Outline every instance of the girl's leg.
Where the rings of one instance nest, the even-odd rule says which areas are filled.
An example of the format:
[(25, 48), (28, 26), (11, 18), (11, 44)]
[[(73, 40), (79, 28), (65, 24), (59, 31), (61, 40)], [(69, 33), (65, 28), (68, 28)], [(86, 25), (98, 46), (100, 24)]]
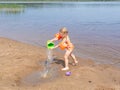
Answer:
[(78, 63), (78, 61), (77, 61), (75, 56), (72, 52), (70, 55), (73, 59), (74, 61), (74, 65)]
[(65, 68), (61, 69), (64, 70), (68, 70), (69, 69), (68, 62), (68, 58), (70, 55), (72, 51), (70, 50), (66, 50), (65, 57), (64, 55), (65, 61)]

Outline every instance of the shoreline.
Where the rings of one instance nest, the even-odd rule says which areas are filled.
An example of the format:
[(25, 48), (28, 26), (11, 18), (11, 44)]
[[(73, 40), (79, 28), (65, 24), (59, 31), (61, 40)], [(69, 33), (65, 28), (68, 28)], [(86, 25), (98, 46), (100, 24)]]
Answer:
[(88, 5), (88, 2), (90, 3), (89, 4), (93, 3), (97, 4), (98, 3), (102, 3), (100, 4), (104, 3), (108, 4), (111, 3), (111, 2), (116, 4), (118, 2), (120, 2), (120, 1), (7, 1), (0, 1), (0, 4), (25, 4), (29, 3), (33, 4), (46, 3), (68, 3), (66, 4), (71, 3), (80, 3), (84, 4), (87, 3)]
[[(23, 43), (13, 40), (6, 38), (4, 38), (0, 37), (0, 61), (0, 69), (1, 67), (0, 74), (0, 89), (3, 90), (39, 90), (37, 89), (46, 90), (50, 90), (48, 89), (57, 90), (55, 89), (60, 90), (62, 89), (65, 90), (71, 89), (70, 90), (103, 90), (119, 90), (120, 88), (120, 69), (108, 64), (96, 64), (93, 60), (81, 58), (76, 57), (79, 61), (79, 63), (77, 66), (73, 66), (70, 64), (69, 63), (70, 69), (70, 70), (72, 73), (70, 77), (65, 76), (65, 71), (61, 71), (62, 66), (64, 61), (63, 56), (63, 55), (57, 52), (54, 52), (54, 55), (58, 57), (54, 60), (56, 60), (56, 63), (51, 64), (54, 66), (57, 66), (59, 75), (60, 76), (56, 78), (51, 81), (44, 82), (40, 81), (41, 83), (37, 85), (32, 86), (26, 85), (21, 85), (20, 82), (24, 77), (28, 76), (37, 71), (41, 71), (44, 69), (43, 68), (40, 63), (41, 63), (46, 60), (46, 49), (42, 47), (39, 47), (24, 43)], [(71, 63), (72, 61), (70, 58), (69, 62)]]

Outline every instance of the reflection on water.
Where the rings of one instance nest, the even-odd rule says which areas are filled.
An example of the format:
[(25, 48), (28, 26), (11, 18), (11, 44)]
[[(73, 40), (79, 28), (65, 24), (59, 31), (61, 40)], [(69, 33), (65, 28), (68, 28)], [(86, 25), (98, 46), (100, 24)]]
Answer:
[(105, 2), (107, 3), (103, 2), (88, 2), (90, 3), (82, 2), (55, 2), (51, 3), (51, 2), (38, 3), (32, 2), (34, 3), (23, 3), (25, 2), (21, 3), (23, 2), (19, 3), (15, 2), (16, 3), (6, 3), (2, 2), (1, 4), (0, 2), (0, 13), (5, 13), (3, 14), (7, 13), (5, 14), (11, 14), (24, 13), (25, 9), (28, 8), (56, 8), (54, 7), (59, 8), (69, 8), (73, 7), (71, 8), (82, 7), (96, 7), (94, 8), (99, 7), (115, 7), (120, 6), (120, 3), (114, 2), (110, 3), (112, 2)]
[[(71, 7), (75, 7), (78, 5), (75, 3), (76, 4), (72, 3), (7, 3), (9, 4), (5, 3), (1, 3), (0, 6), (0, 13), (4, 13), (9, 14), (7, 13), (11, 14), (22, 13), (24, 13), (24, 10), (27, 8), (55, 8), (55, 7), (59, 8), (60, 6), (60, 8)], [(79, 3), (78, 6), (80, 5)], [(82, 3), (81, 5), (83, 5)]]
[(24, 12), (24, 9), (20, 8), (3, 8), (1, 9), (0, 7), (0, 13), (5, 14), (19, 14)]
[(5, 14), (19, 14), (24, 12), (24, 6), (23, 5), (11, 4), (0, 4), (0, 13)]

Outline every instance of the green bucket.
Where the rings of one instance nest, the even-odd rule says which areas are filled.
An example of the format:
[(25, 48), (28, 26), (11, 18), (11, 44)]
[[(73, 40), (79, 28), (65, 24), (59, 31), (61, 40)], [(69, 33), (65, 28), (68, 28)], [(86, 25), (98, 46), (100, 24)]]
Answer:
[(54, 48), (55, 44), (54, 46), (54, 43), (49, 40), (47, 42), (47, 48), (50, 49)]

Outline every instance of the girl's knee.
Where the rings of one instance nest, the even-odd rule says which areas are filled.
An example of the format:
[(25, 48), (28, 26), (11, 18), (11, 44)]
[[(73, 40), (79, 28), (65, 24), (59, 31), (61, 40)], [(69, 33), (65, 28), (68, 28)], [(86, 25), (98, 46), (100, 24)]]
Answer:
[(68, 55), (64, 55), (64, 58), (67, 59), (68, 59)]
[(67, 58), (67, 60), (70, 55), (72, 53), (68, 50), (67, 50), (64, 56), (64, 58)]
[(73, 52), (72, 54), (71, 52), (71, 56), (74, 56)]

